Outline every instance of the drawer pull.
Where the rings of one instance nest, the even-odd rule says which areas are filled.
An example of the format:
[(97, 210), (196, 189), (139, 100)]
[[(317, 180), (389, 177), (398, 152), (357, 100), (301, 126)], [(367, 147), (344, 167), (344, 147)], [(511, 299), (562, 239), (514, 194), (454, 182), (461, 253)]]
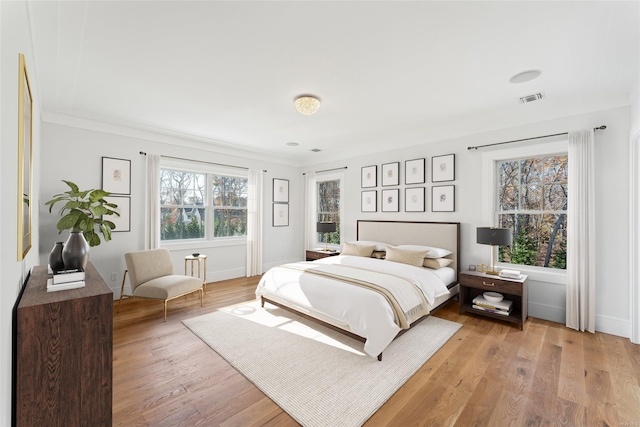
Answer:
[(488, 286), (495, 286), (495, 284), (493, 283), (487, 283), (483, 281), (483, 285)]

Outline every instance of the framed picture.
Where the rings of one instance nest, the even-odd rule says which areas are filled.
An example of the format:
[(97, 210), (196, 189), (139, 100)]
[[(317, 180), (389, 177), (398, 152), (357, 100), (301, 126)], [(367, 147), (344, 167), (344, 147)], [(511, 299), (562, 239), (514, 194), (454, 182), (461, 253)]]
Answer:
[(284, 203), (273, 203), (273, 227), (283, 227), (289, 225), (289, 205)]
[(454, 212), (455, 208), (454, 200), (455, 196), (455, 185), (448, 185), (444, 186), (432, 186), (432, 212)]
[(409, 160), (405, 162), (405, 184), (420, 184), (425, 183), (425, 158), (420, 158), (422, 159)]
[(122, 196), (108, 196), (104, 198), (108, 203), (113, 203), (118, 206), (114, 210), (118, 212), (121, 216), (111, 215), (103, 216), (103, 218), (112, 222), (117, 226), (112, 232), (130, 232), (130, 197)]
[(382, 212), (399, 212), (399, 189), (389, 189), (387, 190), (382, 190), (382, 199), (381, 204), (382, 208)]
[(377, 212), (377, 190), (370, 190), (368, 191), (361, 191), (361, 212)]
[(425, 187), (420, 187), (418, 188), (405, 188), (405, 212), (425, 212)]
[(273, 178), (273, 203), (289, 203), (289, 180), (284, 179)]
[(19, 53), (19, 76), (18, 99), (18, 174), (17, 179), (18, 185), (17, 194), (18, 198), (17, 203), (18, 208), (17, 217), (17, 260), (22, 261), (32, 247), (32, 214), (33, 204), (31, 199), (33, 194), (32, 189), (33, 174), (32, 167), (32, 111), (33, 103), (24, 55)]
[(102, 189), (113, 194), (130, 195), (131, 193), (131, 161), (129, 160), (106, 157), (102, 157)]
[(436, 156), (432, 157), (432, 182), (440, 182), (451, 181), (455, 180), (455, 154), (448, 154), (450, 155)]
[(399, 162), (393, 162), (395, 163), (382, 164), (382, 186), (388, 186), (399, 185)]
[(361, 172), (361, 187), (364, 188), (377, 187), (377, 165), (362, 167)]

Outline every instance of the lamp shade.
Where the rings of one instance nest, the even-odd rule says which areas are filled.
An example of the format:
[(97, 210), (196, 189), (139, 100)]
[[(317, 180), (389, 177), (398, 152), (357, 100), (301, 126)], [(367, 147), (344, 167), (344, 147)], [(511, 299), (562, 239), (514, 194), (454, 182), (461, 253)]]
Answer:
[(478, 244), (506, 246), (511, 246), (512, 242), (512, 230), (508, 228), (477, 227), (477, 242)]
[(324, 233), (336, 232), (336, 223), (334, 222), (317, 222), (317, 232)]

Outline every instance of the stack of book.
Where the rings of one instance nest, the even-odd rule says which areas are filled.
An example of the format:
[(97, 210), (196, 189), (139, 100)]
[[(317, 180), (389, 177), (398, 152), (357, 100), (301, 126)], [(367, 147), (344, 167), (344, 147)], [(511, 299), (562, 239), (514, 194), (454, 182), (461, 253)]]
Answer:
[(485, 299), (482, 295), (477, 295), (473, 300), (473, 308), (476, 309), (494, 313), (507, 316), (511, 313), (513, 306), (513, 302), (508, 300), (504, 300), (497, 302), (492, 302)]
[(68, 269), (53, 271), (51, 276), (47, 282), (47, 292), (52, 292), (71, 289), (81, 288), (85, 286), (85, 271), (81, 269)]

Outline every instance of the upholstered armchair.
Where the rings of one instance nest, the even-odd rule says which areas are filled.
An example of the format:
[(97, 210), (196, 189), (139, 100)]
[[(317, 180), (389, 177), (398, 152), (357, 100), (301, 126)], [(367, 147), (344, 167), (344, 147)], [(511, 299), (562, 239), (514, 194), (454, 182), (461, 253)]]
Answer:
[[(124, 255), (127, 268), (124, 273), (123, 277), (120, 297), (118, 305), (118, 313), (123, 296), (164, 300), (164, 319), (166, 322), (167, 312), (167, 301), (199, 291), (201, 307), (203, 303), (203, 282), (202, 278), (174, 274), (170, 252), (166, 249), (152, 249), (127, 253)], [(132, 295), (124, 295), (124, 288), (128, 272)]]

